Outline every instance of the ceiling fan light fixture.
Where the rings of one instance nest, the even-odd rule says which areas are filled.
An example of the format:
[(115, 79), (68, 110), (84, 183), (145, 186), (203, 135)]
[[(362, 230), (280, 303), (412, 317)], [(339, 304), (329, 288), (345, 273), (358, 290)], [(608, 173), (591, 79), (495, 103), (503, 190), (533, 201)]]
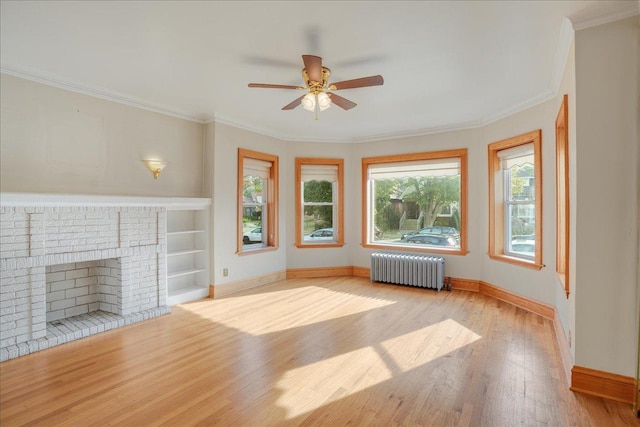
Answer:
[(324, 92), (320, 92), (317, 96), (318, 104), (320, 111), (323, 111), (327, 109), (331, 106), (331, 100), (329, 96)]
[(305, 110), (313, 112), (315, 110), (316, 102), (315, 96), (314, 94), (310, 92), (303, 97), (301, 101), (302, 106)]

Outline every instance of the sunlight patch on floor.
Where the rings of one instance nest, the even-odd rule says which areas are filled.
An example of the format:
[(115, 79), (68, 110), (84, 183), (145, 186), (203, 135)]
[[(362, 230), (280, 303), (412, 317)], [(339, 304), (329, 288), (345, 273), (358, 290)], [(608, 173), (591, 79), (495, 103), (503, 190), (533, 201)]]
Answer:
[[(316, 409), (324, 405), (342, 398), (346, 395), (345, 390), (349, 390), (351, 394), (361, 391), (391, 378), (393, 374), (373, 347), (366, 347), (293, 369), (289, 371), (277, 382), (276, 387), (283, 392), (275, 403), (287, 411), (287, 419), (293, 418)], [(366, 360), (370, 365), (364, 373), (361, 369), (362, 362)]]
[(380, 345), (386, 355), (388, 355), (399, 372), (406, 372), (411, 369), (418, 367), (480, 339), (480, 336), (452, 319), (447, 319), (440, 322), (382, 342)]
[[(288, 420), (296, 417), (353, 394), (415, 369), (478, 340), (480, 336), (452, 319), (448, 319), (372, 345), (290, 370), (275, 385), (282, 393), (276, 403), (287, 411)], [(363, 363), (368, 367), (363, 370)]]
[[(335, 321), (339, 318), (358, 314), (396, 303), (392, 300), (366, 297), (344, 292), (340, 292), (321, 287), (310, 286), (303, 288), (293, 288), (288, 290), (251, 295), (241, 296), (231, 302), (227, 299), (219, 300), (225, 303), (227, 308), (230, 303), (238, 304), (238, 310), (234, 316), (218, 316), (215, 309), (216, 300), (206, 303), (184, 305), (180, 307), (201, 317), (248, 334), (255, 336), (316, 324), (326, 321)], [(246, 305), (260, 310), (261, 315), (266, 319), (274, 319), (266, 322), (255, 322), (254, 313), (242, 312)], [(292, 302), (285, 304), (270, 302), (288, 297)], [(316, 304), (321, 300), (331, 300), (331, 304)], [(301, 297), (296, 299), (290, 296), (298, 293)], [(282, 321), (288, 319), (286, 323)]]

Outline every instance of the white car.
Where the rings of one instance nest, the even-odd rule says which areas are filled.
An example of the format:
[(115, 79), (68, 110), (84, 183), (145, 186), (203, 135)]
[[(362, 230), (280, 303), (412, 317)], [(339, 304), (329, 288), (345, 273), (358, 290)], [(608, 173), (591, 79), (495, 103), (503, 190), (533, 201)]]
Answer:
[(263, 237), (261, 227), (257, 227), (249, 231), (244, 233), (243, 236), (243, 243), (246, 244), (260, 242), (262, 242)]
[(334, 240), (333, 229), (331, 228), (323, 228), (325, 229), (320, 229), (316, 230), (307, 236), (305, 236), (305, 240)]

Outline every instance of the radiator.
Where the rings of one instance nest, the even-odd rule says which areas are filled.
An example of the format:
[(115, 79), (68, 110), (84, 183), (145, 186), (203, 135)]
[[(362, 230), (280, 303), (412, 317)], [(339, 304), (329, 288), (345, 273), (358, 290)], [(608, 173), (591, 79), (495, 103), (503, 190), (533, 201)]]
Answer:
[(445, 266), (444, 258), (417, 254), (379, 252), (371, 254), (371, 264), (370, 275), (371, 281), (381, 282), (437, 289), (439, 292), (445, 285), (444, 264)]

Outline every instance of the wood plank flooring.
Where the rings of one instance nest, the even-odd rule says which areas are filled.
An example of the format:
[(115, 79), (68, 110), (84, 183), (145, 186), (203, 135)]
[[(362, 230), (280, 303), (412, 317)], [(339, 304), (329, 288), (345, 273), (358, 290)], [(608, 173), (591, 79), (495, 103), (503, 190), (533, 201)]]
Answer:
[(216, 300), (204, 300), (175, 307), (170, 315), (77, 341), (0, 364), (0, 426), (70, 425), (81, 426), (202, 426), (213, 425), (284, 426), (391, 425), (424, 426), (593, 426), (640, 425), (630, 406), (572, 393), (562, 374), (551, 321), (477, 293), (458, 291), (446, 292), (370, 283), (367, 278), (343, 277), (287, 280)]

